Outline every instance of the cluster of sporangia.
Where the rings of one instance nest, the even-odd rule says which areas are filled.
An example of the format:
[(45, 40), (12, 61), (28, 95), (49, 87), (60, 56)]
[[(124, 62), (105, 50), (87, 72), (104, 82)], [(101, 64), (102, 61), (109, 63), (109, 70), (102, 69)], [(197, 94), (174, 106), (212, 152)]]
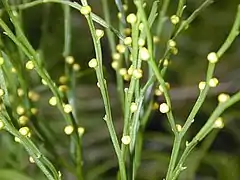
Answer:
[[(16, 107), (16, 112), (18, 116), (18, 122), (21, 127), (18, 132), (23, 136), (30, 138), (31, 136), (31, 131), (29, 127), (27, 125), (31, 117), (29, 117), (29, 116), (37, 115), (38, 111), (38, 109), (34, 107), (33, 106), (30, 110), (30, 115), (27, 109), (21, 105), (20, 105)], [(67, 92), (69, 87), (65, 84), (68, 82), (68, 77), (64, 76), (60, 76), (59, 81), (60, 85), (58, 86), (58, 90), (63, 93)], [(74, 63), (75, 61), (73, 57), (69, 56), (65, 58), (66, 63), (72, 66), (73, 71), (77, 71), (76, 72), (80, 70), (80, 65), (76, 63)], [(39, 100), (40, 96), (37, 92), (33, 91), (28, 91), (27, 96), (31, 102), (36, 102)], [(26, 70), (33, 70), (35, 67), (33, 61), (27, 61), (25, 65)], [(74, 130), (73, 126), (71, 125), (67, 125), (64, 129), (65, 134), (70, 135)], [(63, 108), (65, 113), (71, 113), (72, 111), (72, 106), (69, 104), (63, 104)], [(52, 96), (49, 100), (49, 104), (52, 106), (56, 106), (57, 104), (57, 98)], [(26, 93), (23, 89), (19, 88), (18, 87), (17, 92), (18, 97), (23, 97)], [(84, 132), (84, 128), (80, 126), (77, 130), (79, 136), (82, 136)], [(1, 119), (0, 121), (0, 130), (4, 129), (5, 125), (3, 121)], [(4, 61), (3, 57), (0, 57), (0, 66), (4, 65)], [(3, 97), (5, 93), (3, 89), (0, 89), (0, 97)], [(13, 73), (17, 73), (17, 71), (15, 68), (11, 68), (11, 72)], [(17, 137), (13, 138), (16, 142), (20, 142), (20, 139)], [(43, 79), (42, 80), (42, 84), (47, 86), (47, 82)], [(34, 161), (32, 157), (29, 158), (30, 162), (34, 163)]]
[[(112, 56), (113, 61), (111, 65), (113, 69), (114, 69), (122, 76), (124, 80), (129, 81), (132, 76), (138, 79), (142, 78), (143, 74), (142, 69), (134, 69), (132, 65), (127, 69), (127, 68), (120, 67), (120, 61), (122, 54), (124, 54), (128, 46), (131, 46), (132, 42), (132, 38), (127, 35), (130, 35), (131, 29), (127, 28), (124, 33), (128, 36), (123, 40), (123, 43), (116, 45), (116, 52)], [(139, 53), (139, 58), (145, 61), (149, 61), (150, 55), (148, 50), (145, 46), (145, 40), (140, 38), (138, 39)], [(212, 78), (209, 82), (203, 82), (203, 81), (199, 83), (199, 90), (202, 91), (205, 87), (206, 83), (211, 87), (216, 87), (219, 83), (217, 78)], [(158, 109), (162, 113), (167, 113), (171, 110), (167, 103), (163, 103), (159, 105), (158, 103), (154, 103), (153, 108)], [(178, 52), (177, 45), (174, 40), (170, 39), (168, 42), (168, 46), (172, 54), (176, 55)], [(212, 52), (208, 54), (207, 58), (210, 63), (216, 63), (218, 60), (218, 56), (216, 52)], [(126, 17), (126, 21), (130, 24), (133, 24), (137, 22), (137, 16), (132, 13)], [(228, 100), (231, 97), (227, 94), (223, 93), (218, 96), (219, 103), (222, 103)], [(91, 6), (83, 6), (81, 9), (81, 13), (86, 16), (91, 13)], [(89, 61), (89, 68), (98, 68), (98, 60), (94, 58)], [(222, 128), (224, 125), (223, 121), (220, 116), (215, 122), (214, 127), (217, 128)], [(174, 14), (170, 19), (171, 23), (175, 25), (180, 22), (180, 18)], [(104, 31), (100, 29), (96, 29), (96, 35), (100, 40), (104, 35)], [(155, 95), (159, 96), (163, 94), (163, 89), (160, 85), (155, 91)], [(122, 142), (125, 144), (129, 144), (131, 139), (129, 136), (122, 137)], [(136, 111), (138, 106), (134, 101), (130, 107), (132, 113)], [(162, 62), (164, 66), (168, 66), (170, 60), (166, 59)], [(143, 32), (144, 25), (141, 22), (138, 29)], [(159, 42), (158, 37), (154, 36), (153, 41), (155, 43)], [(182, 126), (181, 125), (177, 124), (177, 129), (181, 132)], [(169, 83), (166, 83), (166, 87), (170, 88)], [(118, 17), (121, 18), (123, 17), (119, 12)], [(127, 8), (127, 6), (124, 6), (125, 11)], [(129, 59), (132, 60), (131, 54)]]
[[(59, 84), (58, 90), (63, 93), (66, 93), (68, 90), (68, 86), (65, 84), (67, 84), (69, 80), (67, 76), (63, 75), (64, 76), (60, 76), (59, 80), (60, 86)], [(75, 62), (74, 58), (71, 56), (69, 56), (65, 58), (66, 63), (71, 66), (72, 66), (73, 70), (77, 72), (78, 71), (80, 70), (80, 65), (76, 63)], [(66, 125), (64, 129), (65, 134), (70, 135), (73, 133), (74, 129), (75, 128), (71, 125)], [(64, 112), (68, 114), (72, 112), (73, 109), (71, 105), (69, 104), (63, 104), (63, 108)], [(49, 104), (52, 106), (56, 106), (58, 102), (57, 103), (57, 98), (54, 96), (49, 99)], [(85, 130), (83, 127), (78, 127), (78, 129), (77, 130), (79, 135), (82, 136)], [(44, 85), (48, 85), (47, 84), (43, 79), (42, 82)]]

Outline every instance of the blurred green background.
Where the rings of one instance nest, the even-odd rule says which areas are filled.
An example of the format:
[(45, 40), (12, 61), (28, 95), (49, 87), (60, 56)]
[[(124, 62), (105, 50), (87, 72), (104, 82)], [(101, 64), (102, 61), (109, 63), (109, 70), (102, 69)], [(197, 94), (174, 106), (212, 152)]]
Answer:
[[(174, 111), (178, 123), (183, 124), (198, 94), (197, 84), (202, 80), (204, 80), (207, 66), (206, 56), (209, 52), (217, 50), (225, 40), (231, 28), (237, 10), (238, 0), (216, 0), (213, 4), (201, 13), (185, 32), (180, 35), (177, 39), (179, 51), (178, 55), (173, 57), (167, 73), (167, 80), (170, 82)], [(96, 83), (95, 73), (87, 67), (87, 63), (94, 55), (92, 42), (88, 27), (84, 18), (78, 11), (72, 9), (72, 34), (71, 53), (82, 68), (78, 74), (77, 87), (77, 106), (80, 123), (86, 130), (83, 139), (83, 145), (85, 180), (109, 180), (116, 179), (117, 167), (117, 162), (105, 123), (102, 119), (104, 114), (102, 101)], [(179, 179), (184, 180), (240, 180), (240, 121), (239, 103), (223, 114), (226, 123), (223, 130), (214, 130), (197, 148), (188, 159), (187, 168)], [(23, 11), (22, 17), (24, 30), (26, 35), (35, 49), (40, 49), (45, 61), (45, 65), (52, 78), (57, 82), (59, 77), (64, 74), (64, 59), (62, 54), (64, 41), (64, 23), (62, 6), (58, 4), (44, 4)], [(145, 133), (144, 148), (141, 166), (138, 173), (138, 180), (146, 180), (163, 179), (167, 170), (173, 139), (166, 117), (161, 115), (158, 111), (153, 111)], [(206, 101), (198, 114), (192, 127), (187, 135), (186, 140), (191, 139), (207, 119), (217, 104), (217, 95), (222, 92), (233, 93), (240, 89), (240, 39), (239, 36), (217, 66), (215, 75), (220, 81), (220, 85), (210, 93)], [(45, 178), (38, 168), (33, 164), (29, 163), (27, 154), (22, 146), (15, 143), (12, 136), (2, 130), (0, 134), (0, 180), (40, 180)], [(39, 116), (43, 124), (47, 125), (51, 131), (50, 135), (56, 144), (50, 144), (66, 159), (71, 163), (71, 158), (69, 154), (69, 138), (62, 132), (65, 124), (58, 110), (48, 105), (48, 99), (51, 95), (47, 89), (33, 80), (36, 74), (32, 73), (28, 78), (33, 89), (39, 92), (41, 96), (40, 101), (37, 105), (39, 109)], [(104, 62), (110, 85), (109, 89), (114, 117), (115, 126), (120, 138), (122, 127), (122, 119), (115, 87), (115, 74), (110, 65), (111, 61), (111, 54), (106, 37), (102, 41), (103, 46)], [(159, 54), (169, 36), (172, 26), (168, 20), (165, 25), (163, 35), (160, 39)], [(202, 1), (189, 0), (183, 17), (187, 17), (200, 5)], [(109, 0), (112, 21), (114, 27), (118, 27), (117, 10), (113, 0)], [(101, 1), (89, 0), (93, 10), (98, 15), (103, 17)], [(14, 51), (14, 47), (0, 29), (2, 41), (0, 48), (8, 48)], [(172, 0), (170, 9), (167, 14), (171, 16), (176, 11), (177, 1)], [(75, 179), (67, 170), (63, 168), (64, 179), (69, 180)], [(135, 6), (131, 3), (128, 12), (135, 12)], [(2, 12), (2, 18), (11, 25), (6, 15)], [(40, 148), (44, 151), (44, 145), (37, 140)], [(57, 165), (56, 158), (49, 156), (52, 161)], [(11, 1), (15, 3), (21, 3), (25, 0)], [(154, 1), (148, 0), (146, 4), (150, 5)], [(161, 97), (155, 100), (161, 102)]]

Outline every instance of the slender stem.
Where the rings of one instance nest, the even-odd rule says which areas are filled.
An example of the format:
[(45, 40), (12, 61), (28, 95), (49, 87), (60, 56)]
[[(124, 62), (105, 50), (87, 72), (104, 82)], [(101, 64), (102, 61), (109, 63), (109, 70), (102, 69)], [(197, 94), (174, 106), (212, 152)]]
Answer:
[(71, 47), (71, 35), (72, 37), (71, 28), (71, 10), (69, 6), (67, 5), (63, 5), (64, 17), (64, 43), (63, 56), (66, 57), (70, 55)]
[[(118, 160), (120, 170), (121, 178), (123, 180), (127, 180), (126, 175), (125, 164), (123, 158), (121, 154), (121, 151), (117, 137), (113, 123), (111, 111), (111, 107), (108, 93), (107, 88), (107, 84), (104, 77), (103, 73), (102, 62), (102, 53), (100, 40), (96, 35), (96, 31), (93, 22), (92, 18), (92, 14), (88, 14), (90, 15), (85, 15), (85, 16), (87, 20), (92, 37), (94, 45), (96, 56), (96, 58), (98, 62), (98, 66), (96, 69), (97, 78), (100, 86), (100, 90), (102, 95), (103, 100), (106, 113), (106, 118), (104, 118), (106, 122), (110, 135)], [(86, 0), (81, 0), (83, 5), (86, 6), (88, 5)]]
[(179, 0), (179, 2), (176, 14), (179, 18), (180, 17), (182, 16), (184, 6), (186, 2), (186, 0)]
[[(109, 8), (107, 0), (101, 0), (103, 8), (104, 17), (107, 24), (108, 23), (110, 26), (111, 20), (110, 15)], [(112, 32), (113, 31), (111, 31), (108, 29), (106, 30), (107, 34), (108, 40), (110, 44), (110, 48), (112, 53), (114, 53), (116, 50), (116, 41), (114, 36)]]
[[(70, 54), (71, 48), (71, 11), (70, 6), (66, 5), (63, 5), (64, 17), (64, 46), (63, 55), (66, 59)], [(73, 111), (73, 114), (74, 128), (77, 129), (77, 117), (75, 99), (75, 91), (74, 93), (76, 77), (75, 78), (74, 73), (71, 67), (66, 63), (65, 64), (65, 73), (69, 76), (71, 80), (70, 89), (67, 94), (67, 98), (72, 107)], [(81, 137), (80, 137), (76, 140), (79, 140), (73, 145), (75, 145), (75, 149), (74, 156), (76, 156), (76, 161), (75, 159), (76, 164), (76, 168), (77, 176), (78, 180), (81, 180), (85, 178), (83, 178), (82, 161), (82, 156)]]
[[(117, 81), (117, 90), (121, 105), (123, 112), (124, 110), (124, 94), (123, 90), (124, 88), (123, 81), (121, 75), (117, 72), (116, 71)], [(113, 55), (116, 51), (116, 41), (114, 35), (111, 30), (107, 29), (107, 35), (110, 46), (111, 52)], [(107, 0), (102, 0), (103, 11), (106, 23), (107, 22), (110, 26), (111, 24), (111, 22), (109, 8)]]

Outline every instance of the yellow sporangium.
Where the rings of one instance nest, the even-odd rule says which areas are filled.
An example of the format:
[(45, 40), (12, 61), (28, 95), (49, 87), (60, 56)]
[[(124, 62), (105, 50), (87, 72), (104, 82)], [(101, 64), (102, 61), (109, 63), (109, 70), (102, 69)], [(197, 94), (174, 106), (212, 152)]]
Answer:
[(145, 61), (147, 61), (150, 57), (150, 55), (148, 49), (144, 47), (142, 47), (141, 49), (140, 47), (139, 54), (141, 59)]
[(28, 94), (29, 99), (33, 101), (33, 102), (37, 102), (40, 98), (40, 95), (37, 93), (33, 91), (29, 91)]
[(73, 133), (74, 129), (72, 125), (69, 125), (65, 126), (64, 130), (65, 134), (69, 135)]
[(208, 54), (207, 57), (208, 61), (211, 63), (216, 63), (217, 62), (219, 58), (217, 54), (218, 53), (212, 52)]
[(52, 106), (56, 106), (57, 104), (57, 98), (54, 96), (49, 99), (49, 104)]
[[(167, 82), (165, 82), (165, 85), (166, 89), (170, 89), (170, 84)], [(161, 92), (164, 92), (162, 85), (158, 85), (160, 86), (158, 87)]]
[(81, 67), (80, 66), (80, 65), (76, 63), (72, 65), (74, 66), (72, 67), (74, 71), (79, 71)]
[(215, 122), (213, 127), (215, 128), (219, 128), (220, 129), (224, 127), (224, 125), (223, 118), (219, 117), (220, 118), (217, 118)]
[(14, 137), (14, 141), (19, 143), (21, 141), (18, 137)]
[(38, 113), (38, 109), (36, 108), (31, 108), (30, 110), (33, 115), (36, 115)]
[(117, 70), (119, 66), (119, 62), (115, 60), (111, 63), (112, 68), (116, 70)]
[(71, 64), (75, 63), (73, 62), (75, 61), (73, 56), (68, 56), (65, 58), (65, 62), (71, 65)]
[(123, 53), (126, 51), (126, 47), (122, 44), (118, 44), (116, 47), (117, 51), (122, 54)]
[(176, 127), (179, 133), (182, 129), (182, 126), (180, 124), (176, 124)]
[(23, 127), (19, 129), (19, 133), (24, 136), (29, 136), (30, 130), (28, 127)]
[(23, 89), (19, 88), (18, 87), (17, 92), (18, 96), (21, 97), (25, 94), (24, 93)]
[(211, 78), (209, 82), (209, 86), (212, 87), (216, 87), (217, 86), (219, 82), (217, 78)]
[(97, 59), (94, 58), (90, 60), (88, 64), (90, 68), (96, 68), (98, 65), (98, 63)]
[(230, 98), (229, 94), (223, 93), (222, 93), (218, 95), (218, 99), (219, 103), (221, 103), (225, 102)]
[(133, 77), (136, 77), (134, 78), (138, 79), (142, 78), (143, 74), (143, 71), (140, 69), (134, 69), (133, 71), (133, 75), (132, 73)]
[(145, 40), (143, 38), (139, 38), (138, 40), (138, 44), (141, 48), (142, 47), (145, 45)]
[(0, 130), (2, 130), (3, 129), (5, 125), (1, 119), (0, 121)]
[(68, 86), (64, 85), (61, 85), (58, 87), (59, 91), (60, 91), (64, 93), (68, 91), (69, 90)]
[(124, 80), (126, 81), (130, 81), (131, 77), (129, 74), (125, 74), (123, 77)]
[(42, 79), (41, 80), (42, 84), (46, 86), (47, 84), (46, 80)]
[(119, 53), (116, 52), (112, 54), (112, 59), (118, 61), (116, 60), (120, 60), (121, 56)]
[(72, 112), (72, 106), (70, 104), (66, 104), (63, 106), (64, 110), (65, 113), (69, 113)]
[(29, 120), (29, 118), (28, 117), (23, 115), (24, 116), (20, 116), (18, 119), (19, 124), (22, 125), (26, 125)]
[(143, 31), (144, 27), (144, 25), (145, 24), (141, 23), (139, 25), (139, 30), (142, 31)]
[(132, 76), (133, 72), (134, 69), (132, 64), (128, 69), (127, 72), (130, 76), (131, 74)]
[(80, 10), (81, 14), (85, 15), (89, 15), (91, 12), (91, 7), (87, 5), (88, 6), (82, 6)]
[(176, 42), (174, 40), (170, 39), (168, 42), (168, 46), (171, 48), (175, 47), (176, 46)]
[(131, 113), (132, 113), (136, 112), (138, 107), (137, 104), (138, 103), (132, 102), (130, 106), (130, 109)]
[(126, 68), (122, 68), (120, 70), (119, 68), (119, 73), (121, 76), (125, 76), (123, 75), (127, 74), (127, 69)]
[(31, 108), (30, 110), (33, 115), (36, 115), (38, 113), (38, 109), (36, 108)]
[(132, 41), (132, 38), (130, 37), (126, 37), (124, 40), (124, 44), (127, 45), (131, 45)]
[(155, 89), (154, 94), (157, 96), (161, 96), (162, 95), (162, 91), (158, 90), (160, 89)]
[(85, 130), (83, 127), (78, 127), (78, 129), (77, 130), (80, 137), (84, 134)]
[(69, 78), (67, 76), (63, 75), (59, 77), (59, 82), (62, 84), (66, 84), (68, 82)]
[(179, 23), (180, 19), (177, 15), (172, 15), (170, 19), (173, 25), (174, 24), (175, 25)]
[(12, 73), (16, 73), (17, 72), (15, 68), (13, 67), (12, 66), (11, 71)]
[(126, 11), (128, 10), (128, 5), (127, 4), (123, 4), (123, 8), (125, 12)]
[(161, 113), (168, 113), (170, 110), (169, 106), (165, 103), (162, 103), (161, 105), (160, 103), (159, 110)]
[(26, 64), (26, 69), (30, 70), (34, 69), (35, 66), (34, 65), (33, 61), (28, 61)]
[(133, 13), (132, 13), (128, 15), (126, 19), (128, 23), (132, 24), (136, 23), (137, 19), (136, 15)]
[(104, 31), (100, 29), (96, 29), (96, 35), (98, 39), (102, 38), (104, 35)]
[(34, 159), (30, 156), (29, 159), (30, 164), (31, 163), (35, 163)]
[(205, 88), (206, 84), (206, 82), (202, 81), (201, 81), (198, 86), (199, 89), (202, 90)]
[(23, 115), (25, 113), (25, 109), (21, 106), (19, 105), (16, 110), (18, 115)]
[(168, 59), (164, 59), (163, 62), (163, 66), (165, 66), (165, 67), (169, 65), (169, 60)]
[(124, 145), (126, 145), (130, 144), (131, 140), (130, 136), (126, 135), (122, 137), (121, 140)]
[(118, 12), (118, 14), (117, 15), (120, 20), (122, 17), (122, 13)]

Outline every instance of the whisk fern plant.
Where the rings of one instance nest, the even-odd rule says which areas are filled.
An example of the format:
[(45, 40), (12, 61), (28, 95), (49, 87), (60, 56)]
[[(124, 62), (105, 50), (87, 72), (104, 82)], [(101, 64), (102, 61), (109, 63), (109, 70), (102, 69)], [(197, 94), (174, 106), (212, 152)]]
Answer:
[[(170, 63), (174, 63), (171, 58), (178, 55), (178, 38), (189, 26), (202, 11), (212, 4), (214, 0), (206, 0), (193, 12), (186, 18), (184, 10), (188, 8), (185, 0), (179, 0), (175, 14), (168, 17), (167, 13), (171, 1), (167, 0), (150, 2), (142, 0), (114, 0), (118, 11), (118, 27), (113, 27), (117, 24), (112, 22), (109, 1), (101, 0), (104, 18), (96, 15), (89, 1), (74, 2), (66, 0), (41, 0), (25, 1), (21, 5), (14, 1), (2, 0), (0, 23), (3, 32), (0, 37), (1, 42), (0, 51), (0, 93), (1, 99), (0, 128), (9, 132), (29, 153), (30, 161), (36, 164), (49, 180), (66, 179), (65, 170), (70, 171), (77, 180), (86, 179), (84, 157), (83, 139), (85, 130), (78, 117), (76, 101), (77, 97), (77, 75), (81, 68), (72, 55), (71, 48), (72, 37), (71, 30), (71, 14), (72, 8), (79, 12), (79, 18), (85, 17), (94, 47), (94, 53), (88, 63), (89, 68), (93, 69), (96, 73), (97, 83), (101, 95), (105, 113), (102, 117), (106, 124), (109, 134), (118, 161), (119, 173), (115, 173), (119, 180), (136, 179), (141, 162), (145, 129), (154, 108), (167, 117), (174, 139), (169, 163), (165, 177), (166, 180), (178, 180), (179, 174), (187, 168), (185, 164), (189, 155), (202, 140), (215, 128), (220, 128), (224, 127), (224, 121), (221, 117), (222, 113), (228, 108), (240, 101), (240, 92), (230, 95), (223, 93), (218, 96), (219, 103), (208, 119), (192, 139), (186, 141), (185, 137), (192, 125), (197, 114), (205, 101), (210, 89), (218, 86), (218, 79), (213, 76), (217, 64), (239, 34), (240, 28), (240, 5), (236, 8), (237, 12), (233, 26), (228, 36), (219, 49), (205, 55), (208, 66), (205, 80), (199, 83), (199, 93), (195, 103), (185, 121), (182, 125), (178, 124), (173, 112), (173, 104), (170, 93), (170, 86), (166, 79)], [(64, 21), (64, 47), (62, 55), (65, 60), (64, 65), (64, 75), (60, 77), (59, 83), (55, 82), (47, 70), (45, 61), (40, 49), (34, 49), (24, 31), (23, 25), (22, 12), (35, 6), (48, 3), (57, 3), (62, 5)], [(51, 130), (42, 122), (37, 108), (39, 99), (41, 95), (34, 91), (29, 83), (33, 74), (38, 85), (48, 88), (52, 94), (49, 100), (50, 105), (58, 108), (62, 115), (62, 119), (65, 123), (64, 133), (70, 137), (70, 147), (65, 147), (70, 154), (71, 162), (63, 158), (52, 144), (57, 144), (51, 136)], [(121, 109), (122, 117), (121, 135), (117, 134), (109, 90), (108, 74), (104, 69), (105, 61), (103, 57), (102, 40), (106, 33), (109, 44), (112, 58), (111, 65), (116, 75), (116, 87)], [(162, 43), (163, 31), (167, 21), (171, 23), (170, 35), (167, 39), (166, 43)], [(15, 54), (11, 54), (9, 39), (13, 42), (16, 50)], [(155, 99), (159, 96), (164, 97), (164, 102), (160, 103)], [(136, 12), (129, 11), (130, 4), (135, 6)], [(45, 148), (41, 148), (40, 138)], [(159, 51), (160, 46), (164, 48), (163, 52)], [(9, 18), (14, 28), (9, 25)]]

